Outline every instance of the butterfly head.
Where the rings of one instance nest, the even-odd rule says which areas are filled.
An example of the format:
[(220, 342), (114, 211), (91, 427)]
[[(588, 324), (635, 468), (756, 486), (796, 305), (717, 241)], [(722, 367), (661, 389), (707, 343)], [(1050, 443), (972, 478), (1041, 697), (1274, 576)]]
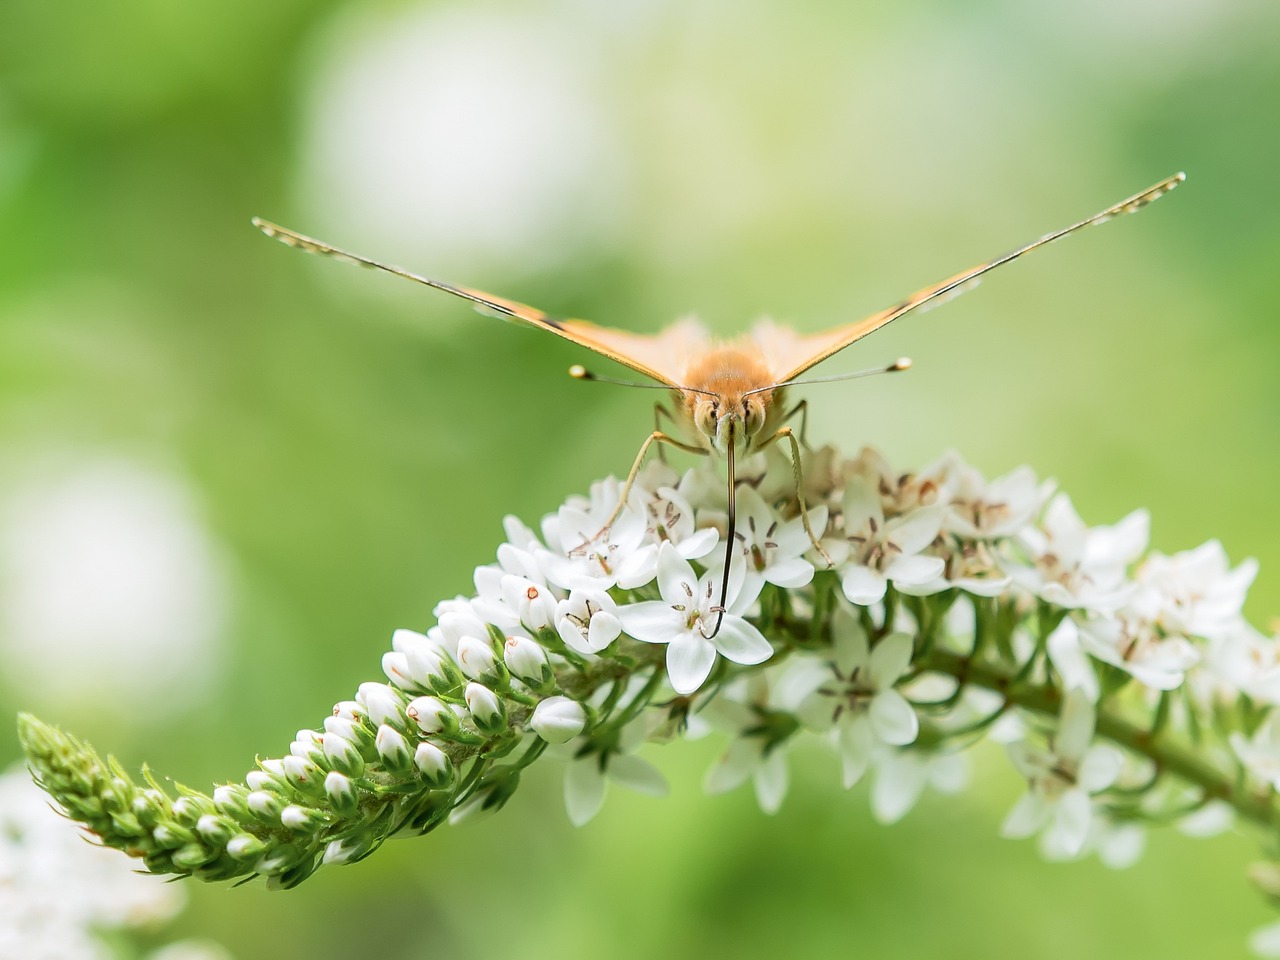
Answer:
[(720, 453), (726, 453), (730, 446), (746, 449), (763, 429), (768, 416), (771, 396), (765, 392), (746, 396), (731, 393), (695, 394), (685, 393), (686, 408), (697, 432), (711, 448)]

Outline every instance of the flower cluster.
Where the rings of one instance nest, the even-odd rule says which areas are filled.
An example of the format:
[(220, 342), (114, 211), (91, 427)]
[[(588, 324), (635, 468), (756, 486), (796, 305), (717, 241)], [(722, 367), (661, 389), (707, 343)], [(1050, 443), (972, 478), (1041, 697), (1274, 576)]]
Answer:
[(804, 454), (806, 518), (782, 453), (771, 450), (740, 465), (735, 540), (726, 551), (728, 492), (712, 464), (679, 473), (653, 461), (630, 488), (608, 478), (531, 528), (510, 517), (495, 562), (475, 571), (475, 595), (440, 602), (424, 631), (398, 630), (381, 664), (386, 680), (366, 683), (317, 728), (300, 730), (283, 758), (261, 760), (243, 781), (172, 798), (149, 778), (144, 787), (76, 740), (27, 716), (19, 724), (37, 778), (71, 815), (154, 871), (217, 879), (259, 874), (284, 887), (298, 883), (322, 864), (360, 860), (394, 832), (421, 832), (506, 803), (527, 765), (546, 752), (566, 762), (565, 803), (575, 824), (598, 811), (608, 781), (658, 794), (666, 789), (661, 773), (633, 751), (643, 743), (712, 728), (729, 733), (729, 745), (706, 779), (708, 790), (724, 790), (751, 781), (766, 812), (784, 801), (789, 747), (810, 734), (830, 743), (847, 787), (870, 775), (873, 812), (886, 823), (904, 816), (924, 790), (962, 789), (966, 749), (986, 737), (1000, 743), (1028, 786), (1003, 825), (1008, 837), (1038, 836), (1044, 855), (1057, 860), (1095, 854), (1113, 866), (1140, 855), (1147, 824), (1164, 821), (1201, 834), (1224, 829), (1237, 817), (1273, 829), (1280, 766), (1280, 643), (1246, 624), (1240, 610), (1257, 568), (1251, 560), (1232, 568), (1218, 542), (1169, 557), (1148, 551), (1148, 517), (1139, 510), (1111, 526), (1087, 527), (1066, 495), (1024, 468), (992, 481), (951, 453), (916, 474), (899, 473), (870, 448), (847, 460), (828, 447)]

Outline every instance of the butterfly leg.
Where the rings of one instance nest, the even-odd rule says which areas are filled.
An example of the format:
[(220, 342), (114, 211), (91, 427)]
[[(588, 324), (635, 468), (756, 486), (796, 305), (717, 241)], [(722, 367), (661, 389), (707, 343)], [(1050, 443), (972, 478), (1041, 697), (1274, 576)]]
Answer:
[(793, 477), (802, 523), (814, 547), (830, 568), (835, 563), (822, 546), (810, 525), (807, 506), (803, 490), (803, 471), (800, 444), (794, 432), (790, 427), (785, 426), (780, 428), (771, 436), (758, 446), (762, 450), (769, 445), (783, 439), (787, 440), (790, 446), (790, 456), (793, 468)]
[(620, 493), (618, 504), (598, 532), (582, 544), (583, 547), (607, 535), (612, 526), (621, 515), (627, 503), (631, 491), (649, 449), (655, 443), (670, 445), (687, 452), (701, 455), (705, 455), (709, 452), (703, 447), (686, 443), (656, 429), (644, 442), (641, 447)]
[(798, 414), (800, 418), (799, 437), (800, 444), (807, 450), (812, 450), (807, 440), (807, 424), (808, 404), (807, 400), (801, 400), (782, 418), (784, 422), (789, 422)]
[[(673, 424), (677, 423), (676, 419), (670, 411), (660, 402), (654, 403), (654, 420), (655, 432), (662, 432), (662, 419), (664, 417)], [(661, 461), (666, 463), (665, 449), (661, 444), (658, 449), (658, 454)]]

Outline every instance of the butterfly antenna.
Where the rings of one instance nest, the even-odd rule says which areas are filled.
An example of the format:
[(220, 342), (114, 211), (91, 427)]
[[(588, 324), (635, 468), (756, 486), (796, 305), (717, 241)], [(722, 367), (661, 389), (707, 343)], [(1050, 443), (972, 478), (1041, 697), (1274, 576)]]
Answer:
[(889, 365), (846, 374), (815, 378), (785, 381), (746, 392), (744, 396), (770, 391), (784, 387), (850, 380), (887, 373), (900, 372), (910, 369), (913, 361), (907, 357), (901, 357)]
[(568, 373), (572, 378), (583, 381), (607, 383), (615, 385), (650, 389), (675, 390), (704, 394), (711, 396), (716, 396), (715, 392), (662, 383), (649, 383), (621, 380), (596, 374), (579, 364), (574, 364), (569, 368)]
[(735, 465), (735, 447), (733, 433), (734, 421), (729, 420), (730, 436), (727, 448), (728, 511), (725, 560), (719, 602), (715, 609), (717, 614), (715, 625), (710, 634), (702, 633), (704, 639), (711, 640), (718, 634), (725, 614), (725, 608), (736, 535), (736, 488)]

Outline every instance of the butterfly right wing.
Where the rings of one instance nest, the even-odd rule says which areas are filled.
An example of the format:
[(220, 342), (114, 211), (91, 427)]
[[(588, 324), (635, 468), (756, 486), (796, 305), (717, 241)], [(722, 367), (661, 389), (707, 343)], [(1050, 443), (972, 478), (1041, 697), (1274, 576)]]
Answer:
[(492, 314), (547, 331), (604, 356), (660, 383), (675, 387), (679, 381), (677, 366), (684, 366), (681, 354), (672, 350), (674, 337), (684, 338), (688, 332), (679, 325), (654, 336), (650, 336), (605, 328), (580, 320), (554, 317), (536, 308), (477, 290), (434, 280), (397, 266), (382, 263), (342, 249), (254, 216), (252, 223), (266, 235), (290, 246), (310, 253), (386, 272), (472, 302), (480, 312)]
[(964, 271), (919, 291), (892, 307), (850, 324), (812, 335), (795, 335), (790, 342), (777, 344), (779, 351), (774, 357), (774, 370), (780, 383), (792, 380), (851, 344), (907, 313), (928, 306), (936, 305), (972, 287), (985, 274), (1030, 252), (1082, 229), (1140, 209), (1172, 190), (1185, 179), (1185, 173), (1178, 173), (1133, 196), (1119, 202), (1091, 217), (1044, 236), (1002, 256)]

